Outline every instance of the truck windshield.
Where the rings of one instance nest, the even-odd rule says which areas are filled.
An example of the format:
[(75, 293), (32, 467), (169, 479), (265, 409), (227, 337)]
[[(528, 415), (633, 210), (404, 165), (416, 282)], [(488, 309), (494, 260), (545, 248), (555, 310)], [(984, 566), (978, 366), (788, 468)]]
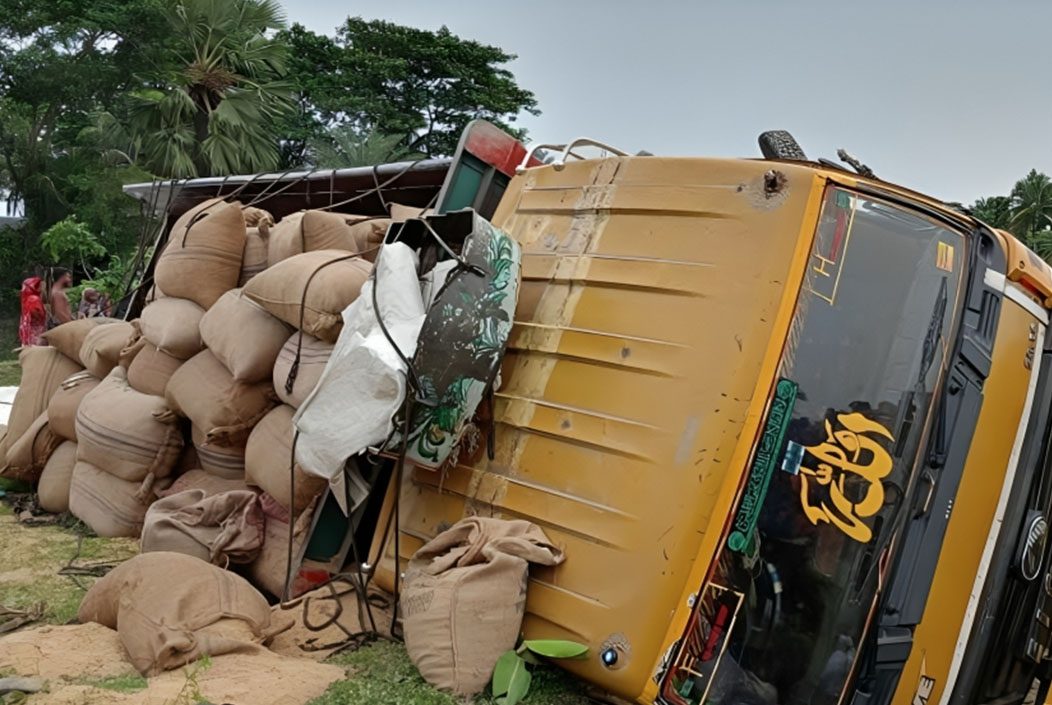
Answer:
[(836, 704), (854, 672), (857, 652), (874, 610), (880, 572), (926, 432), (933, 400), (947, 358), (966, 264), (966, 241), (960, 233), (903, 208), (833, 186), (825, 194), (818, 230), (765, 422), (710, 579), (695, 598), (694, 613), (663, 680), (662, 695), (669, 704)]

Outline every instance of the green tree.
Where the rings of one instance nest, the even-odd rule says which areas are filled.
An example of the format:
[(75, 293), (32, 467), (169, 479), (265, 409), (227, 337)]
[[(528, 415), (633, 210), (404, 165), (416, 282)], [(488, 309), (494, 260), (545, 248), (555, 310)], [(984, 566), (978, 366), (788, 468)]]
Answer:
[(516, 57), (499, 48), (459, 37), (444, 27), (435, 32), (351, 16), (339, 29), (335, 38), (321, 36), (296, 25), (281, 35), (290, 47), (290, 77), (295, 80), (300, 97), (299, 110), (287, 124), (284, 157), (289, 164), (312, 160), (311, 147), (328, 129), (348, 125), (363, 135), (375, 129), (384, 135), (399, 135), (403, 149), (430, 156), (451, 155), (466, 124), (476, 118), (484, 118), (522, 136), (512, 125), (522, 111), (539, 115), (535, 95), (519, 86), (506, 65)]
[(1026, 176), (1015, 184), (1011, 193), (1011, 225), (1014, 233), (1028, 243), (1034, 239), (1038, 233), (1052, 226), (1052, 182), (1047, 175), (1032, 169)]
[(164, 12), (172, 34), (166, 46), (164, 67), (150, 76), (150, 85), (133, 93), (129, 123), (134, 139), (134, 155), (146, 168), (162, 176), (181, 177), (255, 172), (276, 168), (280, 159), (277, 147), (279, 120), (292, 109), (292, 84), (285, 80), (286, 44), (269, 33), (284, 26), (284, 17), (276, 0), (169, 0)]
[(342, 168), (363, 166), (419, 159), (423, 154), (411, 151), (404, 146), (404, 138), (399, 135), (384, 135), (376, 131), (362, 132), (350, 125), (343, 125), (334, 128), (323, 135), (312, 138), (310, 145), (313, 165), (320, 168)]
[(110, 0), (80, 3), (69, 0), (0, 0), (0, 158), (10, 209), (22, 204), (28, 217), (39, 227), (29, 229), (34, 233), (69, 214), (69, 204), (50, 169), (89, 120), (90, 112), (113, 105), (120, 93), (131, 85), (131, 68), (149, 60), (159, 31), (159, 11), (153, 0)]
[(993, 196), (979, 199), (969, 208), (973, 215), (992, 227), (1002, 229), (1009, 229), (1011, 225), (1011, 198), (1006, 196)]
[(134, 242), (139, 226), (138, 207), (121, 193), (121, 185), (131, 178), (142, 178), (143, 172), (109, 163), (95, 144), (80, 137), (98, 111), (117, 108), (124, 93), (136, 85), (135, 70), (153, 62), (158, 55), (158, 46), (165, 35), (159, 0), (94, 0), (86, 3), (69, 0), (0, 0), (0, 187), (5, 188), (9, 211), (24, 211), (27, 221), (20, 229), (0, 232), (0, 290), (7, 293), (28, 269), (51, 260), (41, 245), (41, 234), (73, 213), (108, 247)]

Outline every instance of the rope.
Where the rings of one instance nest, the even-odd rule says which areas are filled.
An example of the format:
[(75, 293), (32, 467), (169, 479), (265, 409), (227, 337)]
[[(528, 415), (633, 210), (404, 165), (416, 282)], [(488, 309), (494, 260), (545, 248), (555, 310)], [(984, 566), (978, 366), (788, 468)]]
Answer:
[(355, 196), (349, 198), (318, 209), (316, 210), (328, 210), (355, 202), (375, 193), (380, 193), (383, 188), (392, 184), (426, 159), (419, 159), (411, 163), (394, 175), (382, 183)]

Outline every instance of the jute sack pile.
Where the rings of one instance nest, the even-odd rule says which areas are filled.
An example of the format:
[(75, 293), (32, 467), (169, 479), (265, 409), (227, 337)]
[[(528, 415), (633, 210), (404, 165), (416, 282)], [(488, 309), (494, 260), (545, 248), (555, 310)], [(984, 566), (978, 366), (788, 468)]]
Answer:
[(116, 630), (133, 666), (143, 675), (154, 675), (189, 663), (204, 655), (216, 656), (236, 652), (253, 652), (289, 625), (272, 625), (270, 608), (265, 598), (243, 578), (194, 557), (170, 552), (143, 553), (119, 565), (91, 587), (85, 596), (77, 615), (80, 622), (97, 622)]
[(192, 424), (203, 433), (204, 442), (235, 446), (244, 442), (250, 430), (276, 402), (269, 378), (261, 383), (238, 382), (210, 350), (205, 350), (183, 364), (171, 377), (166, 390), (166, 398), (171, 408), (191, 420)]
[(208, 442), (205, 432), (193, 425), (191, 432), (193, 446), (197, 455), (199, 468), (208, 474), (218, 479), (233, 480), (244, 482), (245, 472), (245, 458), (247, 438), (233, 445), (225, 445), (219, 442)]
[(126, 481), (108, 473), (89, 463), (78, 460), (74, 466), (69, 493), (69, 511), (86, 524), (99, 536), (108, 538), (121, 537), (139, 537), (147, 508), (165, 481), (155, 483), (151, 489), (144, 491), (143, 483)]
[(53, 433), (64, 439), (72, 441), (76, 441), (76, 432), (75, 421), (77, 409), (85, 396), (99, 385), (101, 380), (85, 370), (74, 374), (62, 382), (60, 387), (53, 395), (48, 404), (47, 410), (49, 421), (49, 425)]
[(182, 360), (171, 356), (159, 350), (145, 339), (141, 338), (134, 346), (139, 348), (127, 369), (127, 379), (132, 388), (142, 393), (156, 396), (163, 397), (168, 382), (177, 369), (183, 364)]
[(268, 264), (268, 253), (269, 225), (263, 224), (256, 227), (248, 227), (246, 231), (246, 238), (238, 284), (241, 288), (253, 277), (267, 268)]
[(80, 352), (86, 337), (95, 327), (112, 323), (120, 323), (119, 319), (100, 317), (80, 319), (62, 324), (44, 333), (43, 337), (50, 346), (54, 347), (69, 358), (81, 364)]
[(167, 296), (192, 300), (206, 310), (210, 308), (223, 293), (237, 286), (240, 275), (246, 232), (246, 227), (240, 204), (223, 202), (219, 199), (212, 199), (190, 209), (177, 220), (168, 235), (168, 242), (157, 260), (155, 271), (156, 283)]
[(37, 417), (27, 430), (7, 450), (6, 463), (0, 470), (0, 477), (31, 483), (36, 483), (47, 461), (63, 440), (51, 431), (48, 420), (47, 411)]
[[(322, 341), (312, 336), (296, 332), (283, 345), (274, 364), (272, 379), (275, 391), (282, 402), (296, 408), (300, 406), (315, 388), (334, 349), (334, 344)], [(290, 373), (295, 366), (296, 372), (290, 381)], [(297, 366), (297, 349), (299, 354)], [(302, 343), (299, 342), (302, 335)]]
[(206, 311), (191, 300), (167, 297), (145, 306), (138, 322), (143, 337), (157, 349), (175, 358), (182, 360), (189, 359), (205, 348), (200, 335), (200, 321)]
[(152, 504), (146, 514), (141, 540), (141, 552), (169, 551), (193, 556), (225, 568), (231, 563), (249, 563), (258, 555), (264, 539), (264, 518), (255, 492), (246, 489), (209, 495), (202, 489), (192, 489), (168, 495)]
[(336, 250), (322, 250), (315, 252), (307, 252), (279, 262), (253, 278), (243, 289), (244, 295), (261, 305), (272, 314), (294, 327), (322, 340), (334, 343), (342, 327), (342, 311), (359, 296), (362, 286), (369, 277), (372, 265), (360, 257), (349, 257), (347, 252)]
[(311, 210), (298, 212), (284, 217), (270, 229), (268, 239), (268, 265), (272, 267), (279, 262), (302, 253), (323, 250), (339, 250), (358, 255), (369, 261), (375, 261), (377, 251), (382, 242), (391, 221), (387, 219), (343, 214), (324, 211)]
[(19, 362), (22, 372), (21, 382), (13, 401), (7, 425), (7, 431), (0, 443), (0, 468), (6, 463), (7, 448), (22, 436), (33, 422), (45, 411), (52, 396), (64, 380), (82, 369), (80, 364), (52, 347), (34, 346), (21, 349), (19, 356)]
[(76, 419), (76, 428), (78, 443), (78, 461), (89, 463), (118, 478), (133, 483), (142, 483), (147, 493), (154, 481), (168, 476), (182, 451), (183, 437), (175, 416), (170, 410), (162, 397), (140, 393), (129, 386), (124, 369), (117, 367), (93, 390), (86, 395), (79, 406)]
[(207, 496), (233, 491), (249, 490), (243, 479), (226, 479), (215, 476), (201, 469), (192, 469), (178, 476), (169, 488), (157, 494), (164, 497), (189, 490), (201, 490)]
[(562, 551), (551, 545), (541, 529), (527, 521), (471, 517), (462, 520), (421, 547), (410, 560), (400, 600), (404, 621), (405, 643), (410, 657), (424, 678), (433, 686), (466, 696), (481, 692), (489, 680), (498, 658), (516, 645), (525, 608), (528, 563), (553, 566), (564, 560)]
[(101, 379), (107, 376), (112, 369), (120, 363), (122, 351), (127, 347), (137, 333), (135, 327), (130, 323), (123, 321), (119, 321), (108, 325), (96, 326), (88, 332), (80, 349), (80, 359), (85, 368), (94, 376)]
[(57, 447), (48, 460), (39, 479), (38, 490), (38, 498), (39, 506), (46, 511), (57, 514), (69, 511), (69, 497), (73, 471), (76, 463), (76, 443), (72, 441), (64, 441)]
[(245, 479), (249, 485), (258, 487), (269, 495), (283, 507), (297, 516), (328, 486), (324, 478), (307, 473), (296, 463), (294, 473), (295, 496), (291, 494), (290, 477), (291, 452), (293, 437), (293, 409), (286, 405), (279, 405), (269, 412), (252, 431), (246, 448), (245, 463)]
[(234, 379), (243, 382), (258, 382), (271, 379), (275, 361), (291, 330), (287, 324), (272, 315), (254, 301), (242, 295), (242, 289), (233, 289), (223, 295), (209, 311), (202, 317), (200, 325), (201, 337), (207, 347), (231, 374)]

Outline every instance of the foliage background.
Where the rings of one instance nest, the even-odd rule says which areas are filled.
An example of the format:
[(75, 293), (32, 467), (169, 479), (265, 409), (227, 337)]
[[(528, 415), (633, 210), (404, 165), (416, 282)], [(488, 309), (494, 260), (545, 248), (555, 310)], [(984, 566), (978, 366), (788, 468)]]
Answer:
[(348, 166), (451, 153), (466, 122), (483, 117), (511, 129), (521, 111), (538, 112), (533, 94), (518, 85), (506, 65), (515, 58), (501, 49), (456, 36), (444, 27), (435, 32), (351, 16), (330, 35), (316, 34), (299, 25), (289, 26), (276, 0), (0, 0), (0, 191), (9, 213), (26, 217), (21, 227), (0, 229), (0, 320), (16, 315), (19, 281), (49, 266), (71, 267), (78, 283), (89, 282), (115, 296), (127, 285), (126, 266), (146, 230), (145, 213), (120, 190), (125, 184), (163, 178), (220, 175), (315, 166)]

